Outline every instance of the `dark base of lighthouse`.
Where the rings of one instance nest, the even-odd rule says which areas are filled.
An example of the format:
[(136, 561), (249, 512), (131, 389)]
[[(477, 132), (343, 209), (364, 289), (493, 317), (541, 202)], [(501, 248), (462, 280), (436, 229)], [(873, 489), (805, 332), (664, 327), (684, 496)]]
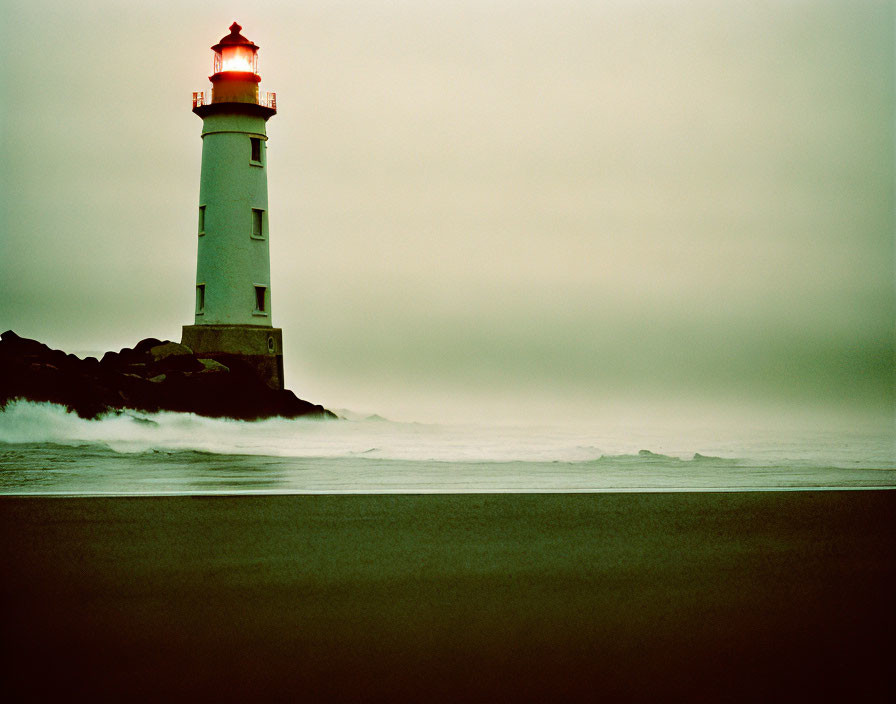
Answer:
[(195, 354), (216, 360), (226, 366), (236, 360), (249, 365), (270, 388), (278, 390), (284, 389), (282, 330), (278, 328), (241, 325), (183, 325), (182, 344), (192, 349)]

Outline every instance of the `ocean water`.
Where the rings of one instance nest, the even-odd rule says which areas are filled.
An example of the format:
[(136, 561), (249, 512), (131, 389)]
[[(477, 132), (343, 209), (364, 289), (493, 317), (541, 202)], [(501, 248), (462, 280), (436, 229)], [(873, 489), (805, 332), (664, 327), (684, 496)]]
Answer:
[(331, 421), (274, 419), (252, 423), (199, 417), (191, 414), (126, 412), (87, 422), (57, 405), (17, 402), (0, 411), (0, 494), (85, 495), (160, 495), (183, 494), (684, 491), (880, 488), (896, 488), (896, 451), (891, 424), (770, 423), (765, 426), (715, 422), (626, 423), (573, 421), (535, 426), (445, 425), (394, 422), (378, 418)]

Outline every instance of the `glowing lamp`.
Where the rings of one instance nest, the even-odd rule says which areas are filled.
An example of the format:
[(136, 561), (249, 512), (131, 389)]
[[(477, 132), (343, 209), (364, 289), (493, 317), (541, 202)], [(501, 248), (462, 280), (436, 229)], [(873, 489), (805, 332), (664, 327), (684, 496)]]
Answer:
[(241, 46), (227, 46), (222, 49), (221, 54), (221, 71), (235, 71), (256, 73), (256, 68), (257, 56), (252, 48)]
[(225, 73), (223, 72), (257, 73), (257, 52), (259, 47), (240, 34), (242, 27), (235, 22), (230, 27), (230, 34), (222, 38), (218, 44), (212, 47), (214, 54), (214, 74)]

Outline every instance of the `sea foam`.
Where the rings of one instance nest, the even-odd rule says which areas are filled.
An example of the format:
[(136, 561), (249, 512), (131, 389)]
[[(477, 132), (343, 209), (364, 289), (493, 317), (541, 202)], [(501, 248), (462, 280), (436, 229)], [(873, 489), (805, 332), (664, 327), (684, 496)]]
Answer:
[(896, 468), (892, 436), (843, 429), (837, 434), (825, 428), (796, 432), (789, 429), (695, 428), (684, 425), (614, 426), (580, 420), (563, 425), (527, 426), (447, 425), (391, 422), (380, 418), (361, 420), (272, 419), (250, 422), (208, 418), (186, 413), (144, 413), (132, 411), (108, 414), (96, 420), (84, 420), (59, 405), (17, 401), (0, 411), (0, 442), (12, 445), (54, 444), (72, 446), (95, 445), (121, 453), (192, 451), (225, 455), (258, 455), (300, 458), (353, 458), (383, 460), (454, 462), (611, 462), (626, 464), (713, 464), (737, 462), (760, 466), (809, 464), (838, 467)]

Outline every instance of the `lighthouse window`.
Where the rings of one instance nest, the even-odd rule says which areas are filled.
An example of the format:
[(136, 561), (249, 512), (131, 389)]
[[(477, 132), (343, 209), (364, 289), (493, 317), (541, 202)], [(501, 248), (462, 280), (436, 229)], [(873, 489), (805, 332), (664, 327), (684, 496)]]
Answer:
[(200, 284), (196, 286), (196, 314), (200, 314), (204, 313), (205, 297), (205, 284)]
[(260, 209), (252, 209), (252, 237), (259, 238), (264, 238), (264, 211)]
[(255, 296), (255, 314), (266, 314), (266, 295), (267, 287), (263, 286), (254, 286)]
[(262, 160), (261, 153), (261, 138), (250, 137), (251, 147), (251, 161), (255, 162), (260, 164)]
[(199, 206), (199, 212), (198, 233), (201, 235), (205, 233), (205, 210), (206, 206)]

